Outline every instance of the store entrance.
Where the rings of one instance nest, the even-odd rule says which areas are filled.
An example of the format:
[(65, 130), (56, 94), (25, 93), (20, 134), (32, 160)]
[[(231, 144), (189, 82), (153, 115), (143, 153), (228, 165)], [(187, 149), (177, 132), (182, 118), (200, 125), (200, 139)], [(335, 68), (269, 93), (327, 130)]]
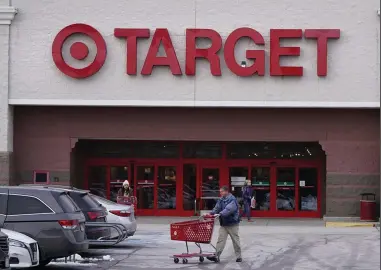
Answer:
[(119, 195), (124, 182), (128, 181), (133, 193), (137, 200), (137, 208), (139, 215), (153, 215), (172, 216), (181, 215), (181, 210), (177, 203), (182, 196), (180, 186), (181, 182), (178, 178), (179, 167), (178, 162), (148, 161), (141, 162), (119, 159), (91, 159), (86, 162), (86, 188), (90, 190), (93, 194), (107, 198), (112, 201), (116, 202)]
[(242, 191), (245, 181), (249, 184), (256, 202), (252, 210), (252, 217), (321, 217), (322, 179), (324, 164), (324, 153), (318, 143), (257, 143), (185, 142), (142, 142), (120, 141), (87, 141), (79, 144), (78, 151), (87, 156), (84, 163), (85, 175), (84, 187), (90, 190), (95, 194), (116, 201), (124, 181), (128, 181), (135, 197), (138, 215), (179, 216), (192, 216), (213, 208), (219, 196), (219, 187), (228, 186), (241, 203)]
[(320, 195), (320, 174), (319, 165), (315, 162), (307, 162), (299, 161), (295, 162), (283, 161), (261, 161), (249, 164), (233, 165), (229, 166), (230, 187), (233, 193), (243, 205), (242, 194), (244, 183), (247, 182), (255, 200), (255, 208), (250, 209), (253, 217), (320, 217), (320, 202), (318, 199)]
[(86, 176), (85, 187), (94, 194), (116, 202), (120, 191), (124, 182), (128, 181), (137, 200), (137, 211), (139, 215), (146, 216), (191, 216), (195, 214), (197, 210), (204, 209), (212, 209), (219, 195), (219, 189), (221, 185), (222, 170), (221, 166), (215, 165), (209, 165), (202, 162), (196, 162), (183, 164), (176, 160), (172, 161), (155, 160), (149, 161), (135, 161), (119, 159), (89, 159), (86, 163)]

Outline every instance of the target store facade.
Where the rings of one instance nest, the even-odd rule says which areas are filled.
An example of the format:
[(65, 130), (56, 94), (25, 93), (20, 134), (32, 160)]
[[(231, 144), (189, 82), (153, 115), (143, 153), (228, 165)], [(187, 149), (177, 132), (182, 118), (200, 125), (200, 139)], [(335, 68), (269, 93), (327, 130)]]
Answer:
[(91, 190), (95, 194), (115, 201), (123, 182), (128, 180), (133, 189), (140, 215), (190, 216), (214, 206), (220, 186), (227, 185), (239, 199), (244, 181), (249, 181), (257, 201), (252, 215), (259, 217), (336, 217), (359, 216), (360, 193), (375, 193), (378, 203), (380, 186), (380, 118), (379, 7), (379, 1), (284, 1), (274, 4), (261, 1), (167, 0), (160, 1), (50, 0), (0, 0), (0, 184), (31, 184), (70, 185)]

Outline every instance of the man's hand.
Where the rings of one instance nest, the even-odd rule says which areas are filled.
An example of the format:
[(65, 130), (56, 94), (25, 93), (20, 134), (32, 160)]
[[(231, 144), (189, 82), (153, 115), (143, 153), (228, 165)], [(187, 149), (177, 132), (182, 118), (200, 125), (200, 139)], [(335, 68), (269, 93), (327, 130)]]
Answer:
[(203, 217), (206, 218), (216, 218), (220, 216), (219, 214), (204, 214)]

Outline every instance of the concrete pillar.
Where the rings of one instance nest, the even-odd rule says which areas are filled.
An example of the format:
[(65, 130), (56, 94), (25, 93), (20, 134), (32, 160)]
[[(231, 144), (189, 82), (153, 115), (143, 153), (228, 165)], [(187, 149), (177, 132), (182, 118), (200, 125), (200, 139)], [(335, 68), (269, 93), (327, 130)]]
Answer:
[(10, 53), (9, 55), (10, 47), (10, 25), (16, 13), (16, 9), (10, 6), (10, 0), (0, 0), (0, 185), (7, 185), (11, 183), (12, 176), (13, 172), (12, 167), (13, 139), (13, 108), (8, 105), (9, 87), (9, 67), (10, 61), (9, 62)]

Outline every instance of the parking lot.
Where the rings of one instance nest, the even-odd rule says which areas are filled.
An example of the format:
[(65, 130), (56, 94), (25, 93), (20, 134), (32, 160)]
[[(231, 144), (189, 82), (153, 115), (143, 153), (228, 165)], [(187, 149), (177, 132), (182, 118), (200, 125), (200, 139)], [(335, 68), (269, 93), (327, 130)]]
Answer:
[[(173, 260), (168, 257), (172, 254), (179, 253), (185, 250), (185, 245), (181, 242), (175, 242), (170, 240), (168, 223), (174, 220), (152, 217), (152, 218), (138, 218), (138, 230), (134, 236), (112, 248), (95, 250), (91, 255), (90, 262), (70, 262), (66, 264), (62, 262), (52, 263), (47, 269), (99, 269), (119, 270), (124, 269), (149, 269), (153, 270), (166, 269), (253, 269), (270, 270), (293, 269), (329, 269), (357, 269), (365, 270), (380, 269), (380, 233), (374, 228), (326, 228), (320, 220), (307, 221), (270, 220), (258, 220), (253, 224), (243, 223), (240, 230), (244, 262), (239, 264), (235, 262), (230, 240), (223, 254), (219, 265), (205, 261), (201, 265), (197, 258), (189, 260), (188, 264), (174, 264)], [(218, 227), (215, 227), (213, 242), (217, 240)]]

